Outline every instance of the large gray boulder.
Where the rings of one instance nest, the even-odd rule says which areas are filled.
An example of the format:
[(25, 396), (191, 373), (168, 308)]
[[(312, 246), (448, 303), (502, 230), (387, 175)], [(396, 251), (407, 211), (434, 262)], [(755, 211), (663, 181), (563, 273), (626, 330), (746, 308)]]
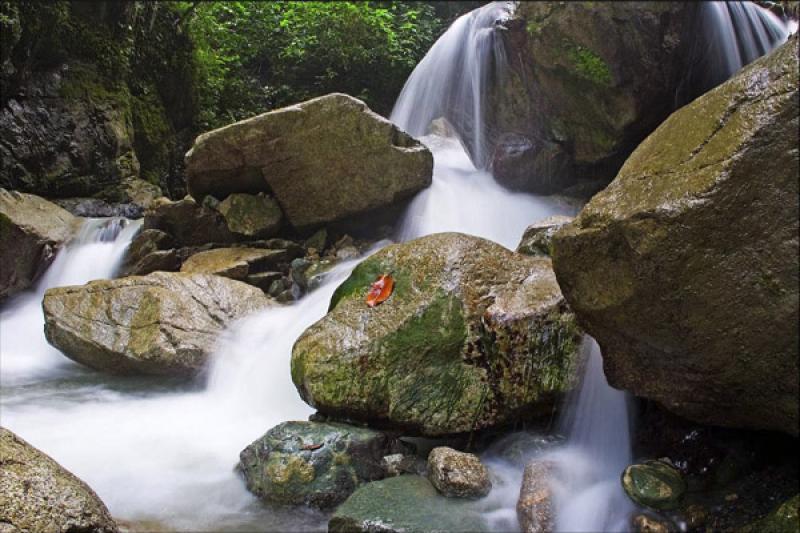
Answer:
[(91, 488), (48, 456), (32, 446), (7, 429), (0, 427), (0, 531), (11, 533), (22, 532), (42, 532), (65, 533), (89, 532), (98, 533), (116, 533), (118, 529), (107, 508)]
[(560, 286), (580, 322), (603, 348), (605, 371), (611, 385), (654, 400), (675, 413), (702, 423), (798, 433), (798, 217), (798, 37), (739, 72), (735, 77), (676, 112), (636, 149), (611, 185), (592, 199), (574, 222), (555, 235), (553, 261)]
[(0, 300), (30, 287), (40, 273), (44, 271), (54, 258), (58, 247), (74, 235), (80, 226), (81, 221), (62, 208), (35, 195), (16, 192), (0, 188), (0, 266)]
[(241, 282), (213, 275), (156, 272), (146, 276), (94, 281), (85, 285), (49, 289), (44, 295), (45, 334), (48, 341), (71, 359), (96, 369), (116, 373), (134, 373), (191, 376), (203, 369), (217, 338), (227, 324), (267, 305), (268, 300), (259, 289)]
[[(333, 295), (330, 313), (311, 327), (297, 340), (292, 353), (292, 377), (303, 399), (324, 413), (431, 436), (467, 432), (514, 422), (521, 418), (549, 411), (555, 398), (570, 388), (580, 336), (556, 282), (549, 259), (523, 256), (481, 238), (454, 233), (442, 233), (387, 247), (360, 263)], [(370, 309), (364, 297), (377, 276), (390, 272), (394, 279), (394, 291), (384, 303)]]
[(427, 148), (382, 117), (372, 112), (363, 102), (347, 95), (336, 93), (256, 116), (201, 135), (186, 156), (188, 188), (193, 197), (201, 200), (208, 193), (221, 200), (233, 193), (272, 192), (290, 224), (300, 230), (390, 206), (411, 196), (431, 183), (433, 159)]

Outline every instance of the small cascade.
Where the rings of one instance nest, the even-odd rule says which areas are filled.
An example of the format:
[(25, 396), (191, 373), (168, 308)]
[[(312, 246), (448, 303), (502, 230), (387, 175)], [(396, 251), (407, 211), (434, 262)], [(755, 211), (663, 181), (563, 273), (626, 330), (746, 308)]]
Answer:
[(621, 531), (629, 530), (628, 520), (633, 505), (624, 493), (620, 481), (621, 472), (632, 462), (630, 417), (627, 394), (609, 386), (603, 372), (601, 351), (595, 340), (587, 336), (584, 342), (585, 365), (580, 384), (568, 401), (567, 406), (559, 422), (560, 432), (567, 436), (566, 444), (547, 456), (558, 464), (558, 475), (553, 485), (556, 513), (556, 530), (568, 532)]
[(442, 116), (458, 126), (458, 130), (466, 133), (461, 140), (469, 146), (475, 165), (479, 168), (486, 167), (486, 142), (483, 125), (483, 96), (486, 92), (485, 88), (491, 77), (504, 71), (506, 64), (505, 52), (502, 41), (497, 35), (496, 29), (511, 13), (513, 6), (511, 2), (493, 2), (459, 17), (437, 41), (416, 67), (406, 82), (391, 115), (391, 120), (412, 135), (418, 137), (425, 135), (432, 121)]
[[(532, 223), (552, 215), (574, 215), (580, 206), (562, 200), (512, 192), (497, 184), (490, 172), (479, 169), (485, 165), (486, 137), (484, 129), (482, 96), (491, 77), (501, 75), (505, 68), (505, 51), (497, 32), (505, 18), (509, 16), (513, 7), (511, 2), (493, 2), (459, 17), (437, 41), (409, 77), (391, 115), (392, 120), (411, 134), (421, 138), (434, 154), (433, 183), (413, 200), (399, 227), (397, 238), (404, 241), (438, 232), (455, 231), (490, 239), (511, 249), (516, 247), (525, 228)], [(426, 136), (432, 121), (443, 117), (463, 134), (459, 139), (448, 127)], [(464, 148), (464, 144), (471, 147), (472, 160)]]
[(22, 380), (38, 379), (53, 372), (58, 368), (73, 366), (71, 362), (48, 344), (43, 333), (44, 321), (41, 303), (46, 290), (53, 287), (83, 284), (91, 280), (112, 277), (120, 262), (128, 245), (141, 225), (142, 221), (132, 221), (122, 218), (97, 219), (86, 220), (75, 238), (62, 249), (33, 290), (18, 295), (6, 304), (0, 315), (0, 382), (4, 386)]
[(701, 79), (695, 83), (700, 94), (718, 85), (728, 79), (744, 66), (764, 55), (785, 42), (792, 31), (796, 31), (796, 25), (787, 24), (770, 11), (751, 2), (743, 1), (713, 1), (700, 3), (697, 49), (693, 53), (696, 72)]

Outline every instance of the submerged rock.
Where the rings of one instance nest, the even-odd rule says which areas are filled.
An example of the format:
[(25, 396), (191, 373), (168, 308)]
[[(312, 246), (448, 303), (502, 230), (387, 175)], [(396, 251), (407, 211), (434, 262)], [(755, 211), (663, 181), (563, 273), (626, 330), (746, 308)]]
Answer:
[(0, 188), (0, 262), (2, 266), (0, 273), (0, 300), (12, 295), (31, 286), (37, 278), (49, 265), (55, 257), (57, 249), (77, 232), (81, 221), (62, 208), (44, 199), (34, 195), (10, 191)]
[(233, 193), (272, 192), (294, 229), (303, 230), (389, 206), (408, 198), (431, 183), (433, 159), (427, 148), (382, 117), (370, 111), (363, 102), (347, 95), (334, 93), (238, 122), (199, 136), (186, 157), (188, 186), (191, 194), (198, 199), (208, 194), (222, 199)]
[[(293, 347), (291, 375), (303, 399), (324, 414), (340, 416), (430, 436), (466, 432), (509, 423), (552, 406), (552, 400), (571, 387), (580, 335), (559, 291), (548, 259), (518, 255), (490, 241), (456, 233), (443, 233), (387, 247), (359, 264), (333, 295), (329, 314), (304, 332)], [(391, 272), (395, 287), (387, 300), (373, 309), (367, 306), (364, 298), (377, 276)]]
[(550, 485), (556, 466), (552, 461), (534, 460), (525, 466), (522, 483), (516, 509), (522, 533), (543, 533), (552, 531), (554, 522), (553, 494)]
[(476, 455), (457, 451), (448, 447), (435, 447), (428, 456), (428, 476), (430, 481), (439, 492), (447, 497), (468, 498), (479, 498), (487, 495), (492, 487), (488, 469), (484, 466)]
[(94, 491), (81, 480), (66, 470), (52, 459), (7, 429), (0, 427), (0, 531), (17, 532), (40, 532), (73, 533), (86, 531), (96, 533), (116, 533), (118, 529), (107, 508)]
[(741, 70), (735, 77), (674, 113), (634, 151), (612, 184), (590, 201), (575, 221), (554, 236), (554, 267), (562, 290), (583, 326), (603, 348), (605, 373), (611, 385), (657, 401), (677, 414), (700, 423), (798, 433), (798, 300), (798, 239), (800, 211), (798, 184), (798, 38), (794, 35), (787, 44)]
[(370, 533), (419, 533), (452, 531), (457, 532), (477, 532), (490, 530), (478, 511), (472, 507), (469, 501), (442, 497), (424, 477), (413, 475), (402, 475), (370, 483), (359, 488), (338, 508), (328, 524), (328, 532), (333, 533), (351, 533), (355, 532)]
[(622, 474), (622, 485), (627, 495), (637, 504), (659, 510), (667, 510), (676, 508), (686, 491), (686, 483), (678, 470), (674, 467), (661, 460), (656, 460), (628, 466)]
[(134, 373), (187, 376), (195, 374), (203, 369), (221, 331), (230, 322), (267, 305), (269, 301), (259, 289), (240, 282), (213, 275), (156, 272), (149, 275), (91, 282), (85, 285), (50, 289), (44, 295), (45, 334), (48, 341), (71, 359), (96, 369), (120, 374)]
[(383, 457), (405, 449), (400, 442), (384, 433), (340, 423), (298, 422), (285, 422), (273, 428), (242, 451), (237, 468), (245, 478), (248, 490), (267, 501), (285, 504), (306, 504), (318, 507), (331, 507), (343, 502), (360, 484), (381, 479), (388, 474), (383, 462)]
[(557, 231), (574, 220), (574, 217), (556, 215), (547, 218), (541, 221), (528, 226), (523, 235), (516, 251), (523, 254), (535, 256), (543, 256), (550, 257), (552, 254), (552, 238)]

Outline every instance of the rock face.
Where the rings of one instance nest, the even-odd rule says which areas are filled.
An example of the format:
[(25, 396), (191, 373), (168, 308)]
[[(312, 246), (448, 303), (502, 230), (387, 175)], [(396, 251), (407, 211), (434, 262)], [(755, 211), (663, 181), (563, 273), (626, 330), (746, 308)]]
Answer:
[(39, 274), (45, 270), (55, 256), (56, 249), (73, 235), (80, 225), (80, 220), (58, 206), (34, 195), (8, 191), (0, 187), (0, 263), (2, 267), (0, 274), (0, 300), (31, 286)]
[(561, 190), (573, 184), (575, 176), (610, 179), (637, 144), (671, 112), (680, 77), (684, 73), (682, 36), (695, 8), (689, 4), (675, 2), (637, 3), (557, 2), (521, 2), (501, 33), (508, 66), (506, 73), (490, 86), (486, 95), (486, 130), (491, 132), (487, 151), (496, 180), (510, 188), (545, 193)]
[(785, 45), (748, 66), (730, 80), (676, 112), (637, 148), (611, 185), (593, 198), (574, 222), (555, 235), (553, 261), (560, 286), (581, 323), (603, 348), (605, 371), (611, 385), (657, 401), (675, 413), (702, 423), (798, 433), (798, 215), (798, 43), (796, 35)]
[(218, 336), (226, 324), (268, 304), (268, 300), (260, 290), (240, 282), (212, 275), (156, 272), (144, 277), (135, 276), (111, 280), (94, 281), (85, 285), (50, 289), (45, 293), (43, 304), (45, 316), (45, 334), (49, 342), (73, 360), (96, 369), (116, 373), (136, 373), (187, 376), (202, 370)]
[(535, 256), (543, 256), (550, 257), (552, 254), (552, 239), (554, 234), (564, 226), (574, 220), (573, 217), (556, 215), (547, 218), (531, 225), (526, 229), (516, 250), (519, 253)]
[(368, 429), (337, 423), (299, 422), (285, 422), (273, 428), (242, 451), (237, 468), (245, 478), (249, 490), (266, 501), (284, 504), (306, 504), (318, 507), (332, 507), (342, 502), (361, 484), (383, 478), (388, 474), (383, 465), (383, 457), (404, 449), (401, 443), (383, 433)]
[(553, 496), (549, 484), (553, 476), (555, 466), (552, 462), (536, 460), (527, 464), (524, 471), (522, 484), (516, 510), (522, 533), (544, 533), (553, 530), (554, 509), (552, 500)]
[(429, 480), (440, 493), (447, 497), (468, 498), (479, 498), (487, 495), (492, 487), (488, 470), (476, 455), (457, 451), (448, 447), (439, 447), (432, 449), (428, 457), (428, 472)]
[(338, 508), (328, 524), (328, 532), (333, 533), (351, 533), (355, 532), (370, 533), (418, 533), (452, 531), (476, 532), (490, 531), (479, 512), (471, 507), (469, 501), (442, 497), (425, 478), (414, 475), (403, 475), (367, 484), (359, 488)]
[(83, 531), (102, 533), (116, 533), (118, 529), (107, 508), (90, 487), (50, 458), (7, 429), (0, 427), (0, 530), (10, 532), (47, 532), (69, 533)]
[[(485, 239), (454, 233), (442, 233), (385, 248), (358, 265), (347, 280), (334, 293), (329, 314), (306, 331), (293, 346), (292, 377), (303, 399), (324, 413), (431, 436), (470, 431), (508, 423), (550, 405), (555, 396), (569, 388), (580, 335), (561, 295), (548, 259), (521, 256)], [(370, 285), (383, 273), (392, 273), (395, 284), (390, 298), (373, 309), (364, 303)]]
[(660, 510), (669, 510), (677, 507), (686, 490), (686, 484), (678, 470), (665, 462), (658, 460), (628, 466), (622, 474), (622, 485), (627, 495), (637, 504)]
[(386, 207), (408, 198), (431, 183), (433, 159), (426, 147), (369, 109), (364, 103), (347, 95), (335, 93), (254, 117), (199, 136), (186, 157), (188, 185), (191, 195), (201, 200), (207, 193), (222, 199), (233, 193), (272, 192), (292, 226), (300, 230)]

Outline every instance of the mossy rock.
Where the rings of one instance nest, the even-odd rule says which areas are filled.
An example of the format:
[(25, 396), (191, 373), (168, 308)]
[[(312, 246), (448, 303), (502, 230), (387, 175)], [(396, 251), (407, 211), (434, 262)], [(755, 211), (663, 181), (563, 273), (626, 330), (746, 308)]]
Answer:
[(747, 66), (728, 81), (674, 113), (633, 152), (611, 185), (593, 197), (573, 222), (553, 237), (553, 262), (561, 289), (584, 327), (603, 347), (605, 369), (610, 385), (656, 401), (674, 413), (700, 423), (744, 428), (778, 430), (797, 436), (799, 384), (797, 380), (800, 345), (798, 334), (798, 239), (800, 212), (798, 184), (798, 39), (795, 35), (785, 45)]
[(637, 504), (659, 510), (666, 510), (675, 509), (679, 504), (686, 490), (686, 483), (678, 470), (674, 467), (662, 461), (646, 461), (648, 462), (627, 466), (622, 475), (622, 485), (627, 495)]
[(796, 495), (781, 504), (768, 515), (762, 519), (743, 528), (743, 533), (758, 533), (762, 532), (777, 533), (796, 533), (800, 532), (800, 495)]
[[(361, 263), (333, 294), (329, 314), (311, 327), (297, 340), (292, 353), (292, 377), (303, 399), (324, 413), (431, 436), (465, 432), (506, 424), (549, 410), (554, 400), (571, 387), (580, 334), (562, 298), (548, 259), (522, 256), (484, 239), (446, 232), (387, 247)], [(373, 309), (363, 301), (373, 281), (384, 272), (393, 275), (394, 289), (389, 299)]]
[(551, 257), (552, 253), (552, 239), (556, 232), (564, 226), (572, 221), (574, 217), (562, 216), (556, 215), (528, 226), (524, 232), (516, 251), (526, 255)]
[(274, 199), (262, 193), (255, 195), (239, 193), (235, 193), (224, 199), (217, 208), (223, 216), (230, 231), (254, 239), (268, 238), (276, 235), (281, 225), (283, 218), (283, 214), (280, 207)]
[(469, 501), (443, 497), (424, 477), (413, 475), (403, 475), (363, 485), (338, 508), (328, 524), (328, 531), (332, 533), (374, 532), (391, 533), (414, 533), (476, 532), (489, 531), (488, 526), (477, 509)]
[(242, 451), (237, 469), (244, 477), (249, 490), (266, 501), (284, 504), (311, 505), (318, 507), (332, 507), (342, 502), (360, 485), (367, 482), (382, 479), (387, 473), (382, 464), (382, 457), (407, 450), (400, 442), (384, 433), (364, 428), (338, 423), (302, 422), (285, 422), (273, 428)]

